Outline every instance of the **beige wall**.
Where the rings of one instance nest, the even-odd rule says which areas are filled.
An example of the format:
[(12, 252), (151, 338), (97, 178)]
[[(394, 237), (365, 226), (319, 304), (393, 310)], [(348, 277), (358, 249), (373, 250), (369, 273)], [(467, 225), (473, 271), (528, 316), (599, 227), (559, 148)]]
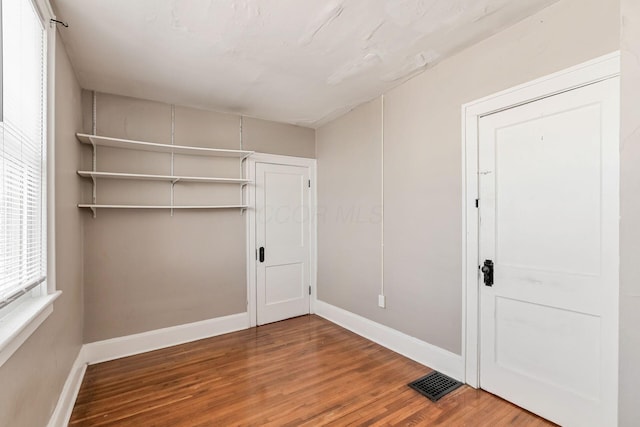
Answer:
[[(168, 210), (99, 210), (96, 219), (85, 211), (85, 343), (233, 314), (246, 311), (246, 217), (235, 210), (176, 211), (172, 217)], [(315, 130), (247, 118), (242, 119), (242, 146), (240, 141), (241, 121), (239, 116), (176, 106), (175, 111), (175, 144), (219, 148), (255, 150), (270, 153), (309, 157), (315, 154)], [(163, 103), (99, 93), (96, 97), (96, 132), (100, 135), (164, 143), (171, 143), (171, 106)], [(98, 181), (97, 203), (170, 205), (170, 185), (165, 182)], [(104, 171), (161, 174), (171, 174), (170, 154), (99, 148), (97, 170)], [(175, 205), (240, 204), (240, 187), (235, 185), (179, 183), (173, 188)], [(240, 162), (236, 159), (220, 159), (207, 157), (175, 156), (174, 174), (236, 178), (240, 176)], [(85, 91), (83, 98), (84, 130), (92, 131), (92, 94)], [(90, 150), (85, 151), (84, 168), (91, 169)], [(83, 198), (90, 200), (88, 184)]]
[(56, 170), (56, 275), (57, 286), (63, 293), (55, 303), (53, 313), (24, 344), (0, 369), (0, 426), (29, 427), (46, 425), (54, 408), (65, 381), (82, 343), (83, 302), (82, 293), (82, 243), (81, 218), (76, 205), (81, 189), (76, 173), (80, 160), (80, 151), (74, 133), (81, 128), (80, 89), (62, 43), (58, 41), (56, 48)]
[(315, 158), (315, 132), (313, 129), (258, 119), (245, 117), (243, 120), (242, 132), (243, 136), (243, 148), (252, 151), (300, 157)]
[[(334, 265), (335, 260), (331, 253), (342, 247), (368, 247), (372, 254), (382, 243), (376, 235), (344, 234), (337, 240), (319, 239), (319, 298), (458, 354), (461, 352), (461, 254), (461, 108), (462, 104), (619, 49), (619, 2), (615, 0), (562, 0), (543, 11), (446, 60), (384, 95), (384, 286), (387, 297), (387, 309), (376, 308), (376, 286), (362, 284), (352, 280), (368, 268), (370, 262)], [(370, 210), (379, 204), (380, 181), (380, 165), (356, 158), (349, 164), (340, 164), (336, 158), (356, 150), (366, 157), (380, 145), (352, 135), (364, 122), (375, 123), (381, 121), (379, 109), (371, 108), (369, 119), (353, 113), (318, 129), (318, 171), (328, 170), (333, 164), (333, 180), (347, 182), (355, 176), (373, 188), (361, 186), (347, 187), (349, 194), (337, 191), (340, 187), (321, 184), (325, 176), (320, 177), (319, 206), (332, 210), (351, 197)], [(343, 226), (338, 220), (319, 222), (318, 236), (338, 234)], [(368, 271), (365, 275), (367, 283), (381, 281)], [(375, 259), (371, 263), (373, 272), (379, 271)]]
[(620, 278), (620, 336), (619, 397), (619, 426), (640, 426), (640, 407), (638, 403), (638, 389), (640, 385), (640, 299), (640, 264), (638, 258), (640, 250), (640, 61), (640, 2), (636, 0), (621, 0), (622, 25), (621, 38), (622, 70), (621, 77), (622, 108), (621, 125), (621, 181)]
[(320, 249), (318, 256), (318, 299), (370, 318), (379, 320), (384, 311), (377, 309), (377, 297), (381, 288), (382, 255), (380, 243), (382, 234), (382, 178), (381, 173), (382, 143), (381, 100), (377, 99), (359, 107), (319, 129), (317, 135), (318, 177), (318, 245)]

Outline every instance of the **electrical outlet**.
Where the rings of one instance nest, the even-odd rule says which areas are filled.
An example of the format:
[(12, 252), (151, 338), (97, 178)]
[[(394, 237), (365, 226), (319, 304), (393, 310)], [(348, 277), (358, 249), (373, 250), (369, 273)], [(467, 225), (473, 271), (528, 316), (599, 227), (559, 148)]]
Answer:
[(379, 295), (378, 298), (378, 306), (381, 308), (385, 308), (386, 304), (386, 297), (383, 295)]

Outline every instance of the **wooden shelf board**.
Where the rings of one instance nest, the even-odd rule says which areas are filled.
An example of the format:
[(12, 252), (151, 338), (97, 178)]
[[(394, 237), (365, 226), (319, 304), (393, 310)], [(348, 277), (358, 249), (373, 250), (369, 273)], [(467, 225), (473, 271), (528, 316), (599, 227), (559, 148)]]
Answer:
[(174, 206), (166, 205), (120, 205), (98, 204), (78, 204), (78, 208), (101, 209), (105, 208), (112, 209), (238, 209), (247, 209), (249, 205), (206, 205), (202, 206), (198, 205), (178, 205)]
[(98, 146), (157, 152), (162, 152), (178, 154), (204, 156), (245, 158), (253, 154), (253, 151), (234, 150), (174, 145), (132, 140), (77, 133), (76, 136), (81, 143)]
[(226, 184), (248, 184), (253, 182), (247, 179), (220, 178), (212, 177), (177, 176), (167, 175), (140, 174), (128, 173), (104, 172), (82, 171), (77, 171), (78, 175), (89, 178), (110, 179), (150, 180), (154, 181), (183, 182), (219, 183)]

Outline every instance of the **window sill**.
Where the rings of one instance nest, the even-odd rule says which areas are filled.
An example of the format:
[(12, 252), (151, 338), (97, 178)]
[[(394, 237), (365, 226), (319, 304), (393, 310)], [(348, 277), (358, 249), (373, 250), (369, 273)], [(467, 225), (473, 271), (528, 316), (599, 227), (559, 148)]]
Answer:
[(0, 320), (0, 368), (13, 354), (45, 320), (53, 311), (53, 302), (63, 293), (59, 291), (52, 294), (44, 296), (27, 299)]

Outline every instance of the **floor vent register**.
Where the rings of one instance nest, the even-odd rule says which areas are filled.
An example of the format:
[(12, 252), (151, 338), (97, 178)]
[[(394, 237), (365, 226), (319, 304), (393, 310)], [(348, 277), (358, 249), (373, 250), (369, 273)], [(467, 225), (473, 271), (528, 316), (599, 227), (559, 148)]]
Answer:
[(408, 384), (408, 386), (430, 399), (431, 401), (436, 402), (444, 396), (462, 386), (462, 383), (439, 372), (434, 371), (429, 374), (419, 379)]

